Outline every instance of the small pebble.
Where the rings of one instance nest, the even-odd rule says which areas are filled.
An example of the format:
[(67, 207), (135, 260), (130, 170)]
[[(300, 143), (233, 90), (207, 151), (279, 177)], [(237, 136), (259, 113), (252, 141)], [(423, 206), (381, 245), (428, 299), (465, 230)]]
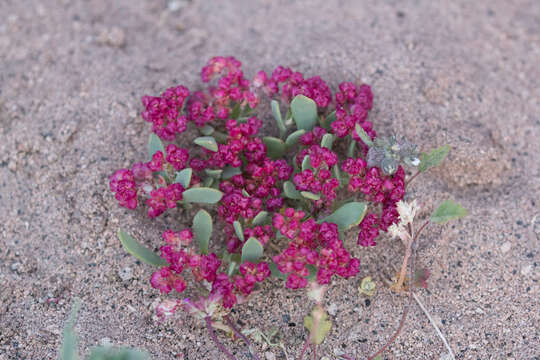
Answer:
[(327, 310), (330, 315), (335, 316), (337, 312), (337, 305), (335, 303), (331, 303), (327, 309)]
[(521, 275), (525, 276), (529, 274), (532, 270), (533, 267), (530, 263), (529, 265), (525, 266), (521, 269)]
[(274, 353), (273, 353), (269, 351), (266, 352), (265, 353), (265, 359), (268, 360), (275, 360), (275, 357)]
[(511, 250), (512, 245), (511, 242), (508, 241), (504, 243), (500, 248), (501, 252), (504, 254)]
[(118, 271), (118, 274), (122, 281), (127, 281), (131, 279), (133, 275), (133, 272), (131, 268), (130, 267), (126, 267)]

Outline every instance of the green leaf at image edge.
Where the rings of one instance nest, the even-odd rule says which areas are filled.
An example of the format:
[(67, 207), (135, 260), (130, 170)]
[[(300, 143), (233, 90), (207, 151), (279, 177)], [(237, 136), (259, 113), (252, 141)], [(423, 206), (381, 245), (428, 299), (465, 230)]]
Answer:
[(331, 214), (328, 216), (318, 221), (318, 223), (326, 222), (338, 224), (339, 231), (344, 231), (350, 228), (359, 224), (363, 219), (367, 208), (365, 202), (350, 202), (343, 205)]
[(436, 223), (443, 224), (451, 220), (461, 218), (467, 215), (467, 210), (457, 203), (451, 200), (444, 200), (439, 206), (433, 213), (431, 216), (431, 221)]
[(212, 218), (208, 212), (202, 209), (197, 212), (197, 213), (193, 219), (193, 223), (192, 228), (195, 239), (197, 243), (202, 254), (207, 254), (208, 252), (209, 243), (213, 228)]
[(66, 323), (63, 331), (63, 335), (62, 344), (60, 349), (59, 360), (79, 360), (78, 351), (78, 340), (77, 335), (74, 328), (76, 322), (77, 314), (80, 308), (80, 300), (76, 298), (73, 305), (71, 310), (70, 315)]
[(185, 190), (182, 194), (184, 201), (189, 202), (199, 203), (212, 204), (219, 202), (224, 194), (219, 190), (207, 187), (199, 187), (197, 188), (192, 188)]
[(312, 343), (319, 345), (323, 342), (326, 336), (331, 329), (332, 323), (327, 319), (327, 315), (328, 314), (324, 313), (319, 321), (317, 329), (313, 329), (314, 322), (314, 314), (316, 310), (315, 308), (310, 316), (304, 316), (304, 326), (309, 330)]
[(293, 118), (296, 124), (298, 129), (303, 129), (309, 131), (313, 129), (317, 122), (317, 106), (315, 102), (311, 99), (303, 95), (297, 95), (291, 102), (291, 106), (290, 106)]
[(418, 169), (421, 173), (429, 169), (429, 168), (438, 166), (444, 159), (448, 154), (450, 150), (450, 145), (445, 145), (433, 150), (428, 154), (423, 152), (420, 157), (420, 164), (418, 165)]
[(293, 146), (297, 144), (299, 139), (302, 135), (306, 133), (306, 130), (302, 129), (300, 129), (295, 131), (288, 136), (285, 141), (286, 146), (289, 147)]
[(255, 237), (250, 237), (245, 243), (242, 248), (241, 262), (243, 263), (246, 262), (257, 263), (259, 258), (263, 255), (263, 247), (259, 241)]
[(151, 160), (153, 155), (157, 152), (161, 151), (165, 157), (166, 154), (165, 149), (163, 144), (161, 140), (156, 134), (152, 133), (149, 135), (148, 148), (149, 160)]
[(121, 243), (128, 253), (129, 253), (141, 261), (147, 264), (155, 266), (166, 266), (169, 264), (167, 262), (152, 251), (147, 248), (141, 244), (135, 239), (122, 229), (118, 229), (118, 237)]

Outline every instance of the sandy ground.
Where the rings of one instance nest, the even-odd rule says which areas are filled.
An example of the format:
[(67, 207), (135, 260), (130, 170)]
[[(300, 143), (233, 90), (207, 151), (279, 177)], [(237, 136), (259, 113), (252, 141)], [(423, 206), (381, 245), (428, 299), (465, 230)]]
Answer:
[[(138, 263), (122, 249), (115, 235), (121, 225), (148, 244), (159, 245), (159, 233), (167, 226), (188, 225), (191, 214), (173, 212), (157, 221), (148, 221), (142, 211), (130, 212), (119, 209), (108, 190), (107, 178), (114, 170), (144, 157), (149, 126), (139, 116), (141, 96), (180, 82), (192, 87), (199, 85), (198, 70), (213, 55), (234, 55), (244, 62), (248, 74), (282, 64), (312, 75), (320, 74), (334, 87), (342, 80), (361, 79), (373, 85), (376, 106), (370, 115), (379, 133), (388, 134), (394, 129), (427, 149), (449, 142), (453, 153), (440, 169), (423, 177), (413, 186), (412, 193), (429, 210), (444, 198), (455, 198), (471, 211), (469, 217), (452, 225), (428, 230), (423, 239), (418, 261), (432, 270), (428, 289), (417, 292), (460, 359), (540, 359), (539, 247), (540, 231), (540, 83), (540, 3), (536, 1), (309, 1), (137, 1), (1, 0), (0, 9), (0, 359), (55, 359), (61, 331), (74, 297), (81, 297), (83, 304), (77, 329), (81, 335), (80, 351), (87, 352), (89, 346), (109, 341), (147, 349), (155, 359), (221, 359), (221, 355), (207, 338), (203, 327), (184, 315), (160, 325), (152, 320), (152, 304), (159, 296), (147, 283), (152, 268)], [(361, 275), (355, 281), (335, 281), (327, 298), (335, 327), (319, 351), (331, 360), (343, 351), (361, 358), (383, 344), (396, 327), (406, 298), (390, 293), (382, 279), (390, 277), (404, 254), (400, 244), (383, 238), (375, 249), (355, 249), (362, 262)], [(302, 294), (287, 291), (270, 282), (261, 293), (232, 316), (246, 328), (279, 329), (287, 348), (297, 352), (305, 338), (301, 320), (311, 307)], [(445, 349), (421, 310), (414, 305), (402, 335), (385, 355), (386, 359), (444, 359)], [(369, 274), (379, 285), (376, 295), (369, 299), (357, 292), (358, 281)], [(265, 359), (285, 358), (277, 348), (264, 348)], [(247, 349), (240, 342), (232, 346), (240, 359), (247, 359)]]

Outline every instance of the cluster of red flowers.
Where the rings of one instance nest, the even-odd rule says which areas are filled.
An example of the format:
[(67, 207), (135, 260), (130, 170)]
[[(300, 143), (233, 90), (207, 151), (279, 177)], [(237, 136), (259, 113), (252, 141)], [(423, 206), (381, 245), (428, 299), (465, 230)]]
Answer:
[[(202, 146), (190, 151), (171, 143), (165, 146), (165, 151), (156, 151), (149, 162), (134, 164), (131, 169), (120, 169), (110, 177), (110, 187), (121, 206), (135, 210), (139, 198), (144, 198), (150, 217), (155, 217), (181, 203), (188, 188), (211, 186), (223, 193), (216, 210), (225, 224), (225, 235), (223, 245), (232, 256), (238, 256), (246, 240), (254, 237), (263, 247), (271, 241), (286, 242), (283, 250), (271, 258), (278, 270), (287, 276), (286, 286), (293, 289), (305, 287), (310, 273), (321, 284), (328, 284), (334, 275), (345, 278), (357, 275), (360, 262), (345, 249), (336, 224), (325, 222), (319, 224), (310, 212), (323, 213), (332, 206), (342, 185), (372, 204), (372, 212), (366, 215), (359, 226), (358, 243), (363, 246), (373, 246), (378, 235), (398, 220), (396, 204), (404, 195), (404, 170), (400, 166), (394, 175), (384, 175), (378, 167), (369, 168), (364, 160), (367, 148), (354, 129), (359, 124), (372, 139), (376, 134), (367, 118), (373, 102), (373, 95), (369, 86), (347, 82), (339, 85), (339, 90), (333, 98), (328, 85), (318, 76), (305, 79), (301, 73), (279, 66), (269, 76), (262, 70), (251, 81), (244, 77), (239, 61), (231, 57), (214, 57), (202, 68), (201, 81), (212, 84), (205, 90), (192, 93), (184, 86), (169, 88), (158, 97), (146, 96), (142, 98), (144, 119), (152, 123), (152, 131), (162, 140), (172, 142), (193, 123), (193, 131), (215, 136), (212, 146)], [(210, 295), (206, 301), (191, 303), (191, 309), (203, 309), (211, 298), (229, 308), (238, 302), (238, 296), (248, 296), (256, 285), (270, 275), (269, 262), (243, 263), (235, 270), (224, 272), (225, 264), (215, 253), (199, 255), (191, 245), (193, 234), (190, 230), (175, 232), (168, 230), (162, 235), (166, 243), (161, 249), (161, 256), (169, 264), (154, 273), (151, 279), (152, 286), (166, 294), (173, 290), (184, 292), (188, 268), (194, 281), (210, 283)], [(262, 94), (278, 98), (289, 104), (296, 95), (303, 95), (313, 100), (324, 119), (330, 119), (335, 109), (335, 120), (312, 127), (297, 139), (296, 157), (286, 155), (281, 159), (271, 159), (264, 141), (258, 133), (264, 123), (251, 112), (258, 106)], [(360, 157), (340, 161), (337, 153), (321, 145), (322, 137), (328, 133), (353, 141), (361, 148)], [(303, 205), (283, 195), (285, 182), (291, 182), (304, 198)], [(193, 171), (188, 184), (176, 182), (178, 172), (189, 167)], [(257, 223), (253, 220), (266, 212), (271, 220)], [(341, 168), (349, 177), (337, 177)], [(235, 222), (243, 224), (240, 235), (237, 226)], [(293, 146), (287, 141), (287, 152)]]

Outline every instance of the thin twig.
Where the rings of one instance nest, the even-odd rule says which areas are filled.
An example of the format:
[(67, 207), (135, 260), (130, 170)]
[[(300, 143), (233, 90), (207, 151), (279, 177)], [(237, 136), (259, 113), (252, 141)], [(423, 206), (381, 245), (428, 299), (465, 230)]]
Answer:
[(449, 353), (452, 359), (455, 360), (455, 356), (450, 346), (445, 337), (427, 310), (421, 302), (419, 298), (416, 294), (413, 294), (413, 296), (416, 301), (427, 317), (428, 318), (435, 329), (437, 333), (441, 339)]
[(207, 316), (205, 319), (206, 321), (207, 329), (212, 339), (216, 345), (229, 359), (230, 360), (237, 360), (235, 356), (232, 355), (218, 339), (212, 326), (211, 316)]
[(302, 360), (304, 354), (309, 346), (311, 337), (311, 333), (307, 338), (303, 348), (298, 359), (298, 360)]
[(313, 346), (313, 359), (316, 360), (317, 360), (317, 346), (315, 343)]
[(252, 344), (247, 337), (243, 334), (241, 332), (234, 324), (227, 314), (224, 318), (229, 326), (231, 327), (235, 334), (244, 340), (244, 341), (248, 346), (250, 352), (254, 358), (255, 360), (259, 360), (258, 354), (256, 353), (255, 349)]
[(410, 185), (410, 184), (421, 172), (419, 171), (417, 172), (409, 179), (405, 182), (405, 187), (404, 185), (405, 189)]

